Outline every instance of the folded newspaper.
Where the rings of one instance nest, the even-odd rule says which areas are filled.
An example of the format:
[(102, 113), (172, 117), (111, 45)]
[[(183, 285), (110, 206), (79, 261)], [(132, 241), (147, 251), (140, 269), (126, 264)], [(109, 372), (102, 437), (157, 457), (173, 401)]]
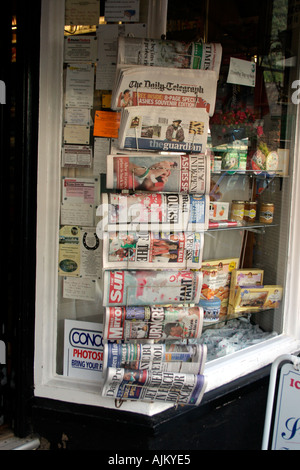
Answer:
[(188, 339), (198, 339), (201, 337), (203, 325), (203, 311), (202, 307), (194, 306), (156, 306), (146, 305), (148, 306), (108, 307), (105, 309), (104, 322), (104, 331), (103, 335), (104, 341), (114, 341), (119, 340), (130, 341), (135, 340), (139, 341), (143, 340), (170, 341)]
[(124, 155), (116, 154), (107, 156), (106, 188), (110, 189), (133, 190), (160, 192), (179, 192), (195, 194), (209, 194), (210, 190), (210, 156), (202, 153), (196, 154), (174, 154), (163, 155), (159, 153), (139, 153), (130, 151)]
[(136, 66), (117, 65), (115, 80), (113, 87), (111, 101), (111, 109), (118, 110), (132, 106), (154, 106), (160, 109), (173, 107), (178, 108), (205, 108), (211, 117), (214, 113), (218, 78), (218, 74), (212, 70), (202, 70), (184, 69), (160, 67)]
[(96, 214), (100, 218), (96, 228), (97, 237), (102, 240), (104, 232), (125, 231), (166, 231), (170, 232), (177, 231), (204, 231), (208, 229), (209, 213), (209, 195), (192, 195), (190, 194), (137, 192), (133, 194), (125, 193), (126, 194), (117, 193), (103, 193), (101, 204), (97, 209)]
[(118, 145), (120, 149), (129, 149), (153, 151), (184, 152), (205, 153), (206, 151), (209, 121), (209, 116), (205, 109), (197, 108), (161, 108), (153, 106), (134, 106), (122, 109), (120, 124), (118, 135)]
[(144, 305), (173, 305), (189, 303), (199, 303), (203, 277), (201, 271), (141, 270), (124, 270), (122, 271), (112, 270), (103, 272), (103, 306), (122, 306), (133, 305), (137, 306)]
[(186, 374), (174, 372), (153, 371), (145, 370), (135, 370), (109, 367), (106, 371), (106, 377), (102, 392), (103, 397), (125, 400), (138, 400), (150, 402), (170, 402), (175, 404), (192, 405), (198, 405), (201, 401), (206, 388), (206, 380), (204, 376), (199, 374)]
[(121, 368), (135, 370), (146, 370), (168, 372), (178, 372), (190, 374), (202, 374), (204, 369), (207, 355), (207, 349), (206, 345), (192, 344), (193, 345), (175, 344), (144, 344), (139, 343), (135, 344), (129, 343), (123, 344), (104, 344), (103, 363), (103, 368), (105, 371), (108, 367)]
[(124, 37), (118, 37), (118, 51), (117, 62), (118, 64), (151, 66), (180, 68), (189, 69), (194, 69), (215, 70), (219, 76), (222, 53), (222, 48), (221, 44), (215, 43), (191, 42), (183, 42), (171, 40), (152, 39), (146, 38)]
[(204, 232), (150, 232), (104, 232), (102, 244), (103, 248), (103, 265), (104, 269), (110, 268), (127, 269), (154, 269), (158, 268), (179, 269), (200, 269), (202, 262), (204, 236)]

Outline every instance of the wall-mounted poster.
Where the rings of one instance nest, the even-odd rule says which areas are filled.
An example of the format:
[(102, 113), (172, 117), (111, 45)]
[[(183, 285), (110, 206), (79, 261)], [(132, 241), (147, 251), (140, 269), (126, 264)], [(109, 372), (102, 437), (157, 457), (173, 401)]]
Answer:
[(99, 23), (100, 11), (100, 0), (90, 0), (82, 2), (81, 0), (66, 0), (65, 5), (65, 25), (96, 25)]
[(76, 107), (91, 108), (93, 107), (94, 85), (94, 64), (68, 64), (67, 68), (66, 79), (66, 107)]
[(139, 21), (139, 14), (140, 0), (118, 0), (120, 1), (112, 0), (106, 0), (105, 5), (105, 20), (112, 22), (120, 21), (125, 22), (135, 22)]

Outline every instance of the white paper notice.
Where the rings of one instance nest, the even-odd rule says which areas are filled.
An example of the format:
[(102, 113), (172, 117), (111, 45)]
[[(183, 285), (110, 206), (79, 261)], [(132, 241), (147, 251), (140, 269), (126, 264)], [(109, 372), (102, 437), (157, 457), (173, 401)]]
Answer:
[(227, 81), (229, 83), (248, 86), (255, 87), (256, 71), (256, 63), (231, 57), (229, 71)]
[(65, 277), (63, 280), (63, 297), (71, 299), (89, 301), (94, 301), (96, 296), (95, 281), (90, 279), (80, 278), (75, 278)]
[(146, 24), (143, 23), (139, 24), (124, 24), (120, 25), (116, 24), (106, 25), (99, 25), (97, 28), (97, 58), (96, 81), (96, 89), (107, 90), (111, 90), (114, 82), (116, 70), (117, 57), (118, 37), (121, 36), (131, 36), (145, 38), (147, 34), (147, 29)]
[(123, 0), (118, 1), (114, 0), (106, 0), (105, 5), (105, 20), (113, 22), (116, 21), (120, 21), (135, 22), (139, 21), (139, 0)]
[(65, 203), (67, 204), (61, 203), (61, 225), (86, 225), (90, 226), (94, 225), (94, 217), (95, 209), (92, 204), (70, 203)]
[(92, 168), (92, 147), (88, 146), (80, 145), (65, 145), (62, 149), (62, 167), (67, 168)]
[(64, 143), (67, 144), (84, 144), (89, 145), (90, 141), (90, 126), (70, 125), (66, 124), (68, 125), (64, 125)]
[(101, 262), (102, 256), (101, 245), (98, 237), (96, 233), (96, 227), (81, 227), (81, 245), (80, 249), (81, 255), (81, 262), (80, 273), (82, 277), (91, 279), (95, 280), (100, 279), (101, 275), (102, 261)]
[(73, 125), (77, 125), (90, 126), (91, 122), (90, 109), (88, 108), (75, 108), (71, 107), (73, 108), (67, 108), (65, 109), (64, 122), (66, 124)]
[(63, 177), (62, 184), (62, 202), (67, 203), (94, 204), (98, 204), (100, 197), (100, 184), (98, 178), (73, 178)]
[(85, 61), (86, 62), (96, 62), (97, 48), (97, 40), (96, 36), (72, 36), (74, 35), (65, 37), (64, 47), (64, 62), (68, 63), (73, 62)]
[(96, 174), (106, 173), (106, 161), (107, 157), (110, 153), (110, 139), (108, 138), (95, 138), (94, 141), (94, 159), (93, 172), (96, 176)]
[(78, 0), (66, 0), (65, 7), (65, 25), (95, 25), (99, 24), (100, 10), (100, 0), (90, 0), (86, 1)]
[(94, 82), (94, 64), (68, 64), (67, 68), (66, 81), (66, 107), (75, 107), (92, 108), (93, 104)]

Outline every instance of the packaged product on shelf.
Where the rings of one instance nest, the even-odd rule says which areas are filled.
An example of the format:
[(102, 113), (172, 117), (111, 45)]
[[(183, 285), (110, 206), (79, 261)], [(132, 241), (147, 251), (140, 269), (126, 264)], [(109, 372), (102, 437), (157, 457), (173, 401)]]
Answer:
[(213, 323), (218, 322), (220, 317), (221, 301), (222, 300), (217, 297), (213, 297), (209, 299), (200, 299), (199, 306), (201, 306), (203, 309), (204, 324), (209, 324)]
[(278, 308), (282, 299), (283, 290), (282, 286), (272, 285), (261, 285), (263, 286), (247, 287), (238, 286), (236, 293), (235, 300), (233, 306), (235, 312), (252, 311), (257, 311), (267, 309)]
[(205, 153), (207, 144), (209, 115), (205, 109), (201, 108), (185, 108), (187, 107), (176, 108), (148, 106), (130, 106), (122, 109), (118, 139), (118, 145), (120, 149), (155, 151)]
[(228, 307), (231, 272), (239, 267), (239, 258), (225, 258), (227, 259), (207, 260), (203, 261), (201, 270), (203, 274), (203, 282), (201, 292), (201, 299), (210, 299), (217, 297), (221, 300), (220, 313), (220, 317), (221, 317), (227, 314)]
[(181, 339), (199, 339), (202, 333), (203, 319), (203, 309), (198, 306), (174, 306), (170, 305), (166, 306), (149, 306), (106, 307), (105, 311), (104, 320), (104, 337), (105, 341), (115, 341), (119, 340), (130, 341), (152, 340), (157, 341), (169, 341)]
[(163, 305), (193, 303), (197, 303), (199, 299), (202, 285), (202, 271), (191, 271), (179, 270), (181, 271), (159, 270), (125, 270), (121, 271), (113, 270), (111, 271), (105, 271), (103, 275), (103, 306), (110, 306), (145, 305)]
[(158, 268), (179, 269), (196, 269), (201, 267), (203, 251), (204, 237), (203, 232), (105, 232), (103, 235), (103, 268), (138, 269), (154, 269)]
[(111, 107), (115, 111), (133, 106), (144, 107), (157, 107), (159, 111), (165, 108), (178, 108), (176, 109), (191, 108), (195, 112), (197, 108), (201, 108), (206, 109), (210, 116), (214, 114), (218, 76), (217, 72), (210, 70), (200, 70), (157, 67), (117, 65), (116, 77), (112, 92)]
[(149, 402), (167, 402), (184, 405), (199, 405), (201, 401), (207, 385), (205, 376), (198, 374), (186, 374), (175, 372), (152, 371), (146, 370), (136, 370), (108, 367), (106, 373), (106, 379), (102, 391), (102, 397), (124, 400), (139, 400)]
[(245, 201), (241, 200), (233, 200), (231, 204), (231, 210), (230, 214), (231, 220), (235, 220), (239, 226), (245, 225)]
[(109, 189), (132, 190), (160, 192), (179, 192), (201, 194), (208, 194), (210, 190), (210, 159), (208, 155), (202, 154), (171, 154), (163, 155), (159, 153), (142, 153), (130, 152), (123, 155), (107, 155), (106, 187)]
[(192, 344), (193, 345), (179, 344), (167, 344), (125, 343), (121, 344), (115, 343), (104, 344), (103, 363), (104, 370), (109, 367), (121, 368), (135, 370), (145, 370), (169, 372), (178, 372), (192, 374), (202, 374), (204, 369), (207, 353), (206, 345)]
[(208, 228), (211, 229), (219, 229), (223, 228), (236, 227), (237, 225), (237, 221), (232, 220), (228, 220), (216, 221), (209, 220), (209, 224)]
[(231, 273), (231, 277), (229, 299), (229, 306), (233, 306), (235, 302), (235, 299), (238, 286), (248, 287), (259, 286), (263, 285), (263, 281), (264, 271), (260, 269), (253, 268), (249, 269), (246, 268), (242, 269), (234, 269)]
[(126, 231), (166, 231), (170, 232), (177, 231), (200, 231), (207, 230), (208, 226), (209, 206), (209, 195), (197, 195), (170, 193), (152, 193), (143, 192), (131, 194), (127, 193), (102, 193), (102, 203), (98, 208), (96, 214), (100, 219), (96, 228), (96, 232), (99, 239), (103, 238), (103, 232)]
[(222, 53), (222, 48), (221, 44), (215, 43), (191, 42), (184, 42), (162, 39), (127, 37), (118, 37), (118, 64), (133, 65), (137, 65), (193, 69), (214, 70), (219, 75)]
[(247, 167), (247, 151), (230, 150), (229, 152), (225, 153), (225, 154), (222, 159), (222, 169), (227, 171), (229, 174), (237, 172), (239, 173), (243, 173), (246, 171)]
[(211, 221), (215, 221), (228, 220), (229, 210), (229, 203), (227, 202), (216, 201), (212, 201), (210, 202), (209, 213), (209, 220)]

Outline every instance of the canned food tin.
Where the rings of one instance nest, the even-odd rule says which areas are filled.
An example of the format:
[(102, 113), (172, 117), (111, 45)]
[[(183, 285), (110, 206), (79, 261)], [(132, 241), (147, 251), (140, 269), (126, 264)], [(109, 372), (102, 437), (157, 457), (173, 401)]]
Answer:
[(217, 297), (215, 297), (211, 299), (201, 299), (198, 305), (203, 308), (203, 315), (204, 315), (203, 319), (204, 323), (213, 323), (218, 321), (219, 319), (221, 304), (221, 300)]
[(253, 201), (246, 201), (245, 203), (244, 216), (244, 220), (248, 223), (254, 223), (254, 222), (256, 218), (257, 206), (257, 202)]
[(245, 202), (243, 201), (232, 200), (231, 211), (231, 219), (240, 222), (242, 222), (244, 218)]
[(259, 221), (262, 223), (266, 224), (270, 224), (273, 222), (274, 208), (274, 204), (272, 203), (262, 203), (260, 207)]

